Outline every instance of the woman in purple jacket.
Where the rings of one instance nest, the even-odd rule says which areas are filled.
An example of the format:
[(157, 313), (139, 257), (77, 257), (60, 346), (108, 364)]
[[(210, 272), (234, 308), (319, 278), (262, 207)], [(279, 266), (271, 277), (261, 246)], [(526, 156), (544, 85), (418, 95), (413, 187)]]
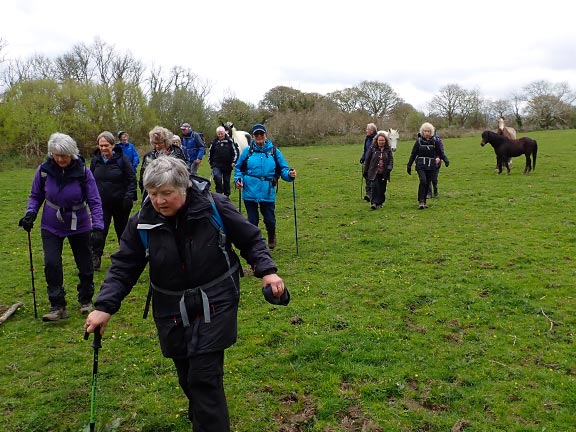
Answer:
[(70, 136), (60, 133), (53, 133), (48, 142), (48, 159), (38, 167), (33, 181), (25, 216), (19, 222), (19, 226), (30, 233), (42, 203), (44, 205), (41, 223), (41, 232), (44, 254), (44, 269), (49, 300), (51, 305), (50, 311), (42, 317), (44, 321), (55, 321), (67, 317), (65, 293), (63, 282), (62, 250), (65, 237), (70, 244), (78, 270), (79, 280), (77, 287), (80, 312), (87, 315), (92, 309), (92, 298), (94, 293), (93, 276), (94, 272), (92, 260), (91, 237), (96, 240), (102, 237), (104, 228), (101, 200), (93, 174), (85, 165), (84, 160), (78, 155), (79, 151), (75, 141)]

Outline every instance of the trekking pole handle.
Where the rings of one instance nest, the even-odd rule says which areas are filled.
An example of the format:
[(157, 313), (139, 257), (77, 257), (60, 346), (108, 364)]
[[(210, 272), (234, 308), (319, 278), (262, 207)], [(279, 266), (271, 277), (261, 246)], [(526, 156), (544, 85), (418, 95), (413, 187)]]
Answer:
[[(100, 331), (100, 327), (96, 327), (94, 331), (94, 340), (91, 346), (96, 349), (96, 348), (100, 348), (102, 347), (101, 343), (102, 337)], [(85, 332), (84, 336), (84, 340), (88, 340), (89, 338), (89, 333)]]

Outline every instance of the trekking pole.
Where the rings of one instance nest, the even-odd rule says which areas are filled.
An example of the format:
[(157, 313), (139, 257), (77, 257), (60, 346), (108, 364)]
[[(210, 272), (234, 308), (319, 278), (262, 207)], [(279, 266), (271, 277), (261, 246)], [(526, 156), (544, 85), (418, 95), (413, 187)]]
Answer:
[[(97, 327), (94, 331), (94, 340), (91, 345), (94, 350), (92, 380), (91, 393), (90, 416), (90, 432), (95, 432), (96, 410), (96, 391), (97, 383), (98, 361), (98, 351), (101, 346), (101, 341), (102, 337), (100, 333), (100, 327)], [(89, 332), (85, 332), (84, 336), (84, 340), (88, 340), (89, 336)]]
[(242, 213), (242, 190), (240, 189), (238, 189), (239, 194), (239, 198), (238, 207), (240, 213)]
[(363, 187), (364, 178), (363, 173), (363, 165), (361, 165), (361, 180), (360, 185), (361, 199), (363, 199), (364, 198)]
[(297, 218), (296, 207), (296, 201), (295, 182), (295, 178), (292, 183), (293, 195), (293, 206), (294, 220), (295, 234), (296, 250), (297, 256), (299, 251), (298, 240)]
[(34, 314), (35, 319), (37, 319), (37, 310), (36, 295), (35, 286), (34, 271), (32, 253), (31, 238), (29, 230), (27, 233), (28, 241), (29, 254), (30, 268), (31, 276), (32, 292), (33, 296)]

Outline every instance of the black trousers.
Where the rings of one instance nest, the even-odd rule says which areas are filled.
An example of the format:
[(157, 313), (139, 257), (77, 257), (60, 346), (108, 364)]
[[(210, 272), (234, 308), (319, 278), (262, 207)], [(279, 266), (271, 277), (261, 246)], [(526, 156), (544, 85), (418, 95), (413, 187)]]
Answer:
[(93, 244), (93, 252), (95, 256), (102, 256), (105, 245), (105, 241), (107, 237), (112, 220), (114, 220), (114, 228), (117, 236), (118, 242), (128, 222), (132, 207), (124, 207), (121, 202), (115, 206), (102, 206), (103, 213), (104, 227), (103, 233), (104, 237), (102, 244)]
[(386, 197), (387, 180), (383, 174), (377, 174), (375, 180), (369, 182), (371, 185), (372, 194), (371, 192), (371, 204), (380, 205), (384, 204)]
[(417, 170), (419, 177), (418, 200), (420, 202), (426, 202), (429, 186), (431, 184), (435, 169), (429, 170)]
[(223, 385), (224, 351), (218, 351), (210, 353), (201, 354), (183, 359), (173, 359), (178, 375), (180, 385), (189, 400), (189, 418), (192, 423), (194, 432), (230, 432), (230, 425), (228, 408)]
[[(66, 307), (65, 293), (63, 282), (63, 272), (62, 257), (63, 245), (65, 237), (60, 237), (53, 234), (46, 230), (42, 230), (41, 234), (44, 252), (44, 271), (47, 284), (47, 288), (49, 300), (52, 307)], [(91, 302), (94, 292), (93, 275), (94, 273), (92, 260), (91, 239), (90, 231), (85, 233), (70, 235), (67, 237), (70, 244), (78, 271), (79, 283), (77, 287), (78, 294), (77, 299), (80, 304), (86, 304)]]
[(433, 172), (433, 174), (431, 180), (431, 184), (428, 185), (428, 192), (432, 192), (432, 188), (436, 194), (438, 191), (438, 178), (440, 169), (439, 165)]
[(214, 167), (212, 170), (216, 191), (217, 193), (221, 193), (227, 195), (225, 196), (230, 196), (231, 191), (230, 188), (231, 169), (225, 170), (220, 168)]

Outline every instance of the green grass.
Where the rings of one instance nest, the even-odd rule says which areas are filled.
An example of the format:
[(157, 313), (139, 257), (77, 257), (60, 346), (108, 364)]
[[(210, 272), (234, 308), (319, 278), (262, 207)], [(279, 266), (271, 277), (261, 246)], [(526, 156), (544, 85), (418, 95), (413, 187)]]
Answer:
[[(540, 144), (536, 169), (531, 175), (523, 176), (524, 158), (515, 158), (511, 176), (494, 174), (495, 157), (492, 148), (480, 148), (480, 137), (445, 140), (451, 166), (440, 171), (440, 195), (426, 211), (417, 210), (417, 176), (404, 173), (412, 142), (400, 142), (384, 209), (372, 212), (360, 193), (360, 145), (284, 148), (283, 153), (299, 173), (296, 184), (299, 254), (295, 250), (292, 185), (281, 183), (277, 206), (279, 245), (273, 254), (293, 297), (289, 307), (271, 307), (260, 295), (260, 281), (250, 276), (243, 280), (238, 343), (227, 351), (225, 380), (233, 431), (573, 431), (576, 425), (575, 295), (576, 203), (574, 168), (576, 164), (576, 130), (530, 133)], [(81, 431), (89, 421), (92, 350), (83, 337), (83, 317), (73, 308), (76, 273), (69, 248), (65, 248), (65, 279), (71, 311), (70, 319), (49, 324), (34, 320), (26, 234), (16, 227), (25, 207), (33, 172), (26, 169), (0, 172), (3, 207), (0, 217), (2, 276), (0, 304), (9, 305), (21, 299), (26, 305), (0, 327), (0, 429), (10, 431)], [(189, 423), (182, 417), (187, 403), (179, 388), (171, 361), (161, 357), (152, 320), (141, 320), (147, 286), (146, 273), (108, 326), (100, 353), (97, 429), (124, 431), (190, 431)], [(42, 251), (38, 228), (32, 232), (39, 316), (48, 309), (42, 270)], [(115, 250), (115, 235), (108, 238), (106, 257)], [(100, 283), (105, 273), (99, 272), (96, 282)]]

